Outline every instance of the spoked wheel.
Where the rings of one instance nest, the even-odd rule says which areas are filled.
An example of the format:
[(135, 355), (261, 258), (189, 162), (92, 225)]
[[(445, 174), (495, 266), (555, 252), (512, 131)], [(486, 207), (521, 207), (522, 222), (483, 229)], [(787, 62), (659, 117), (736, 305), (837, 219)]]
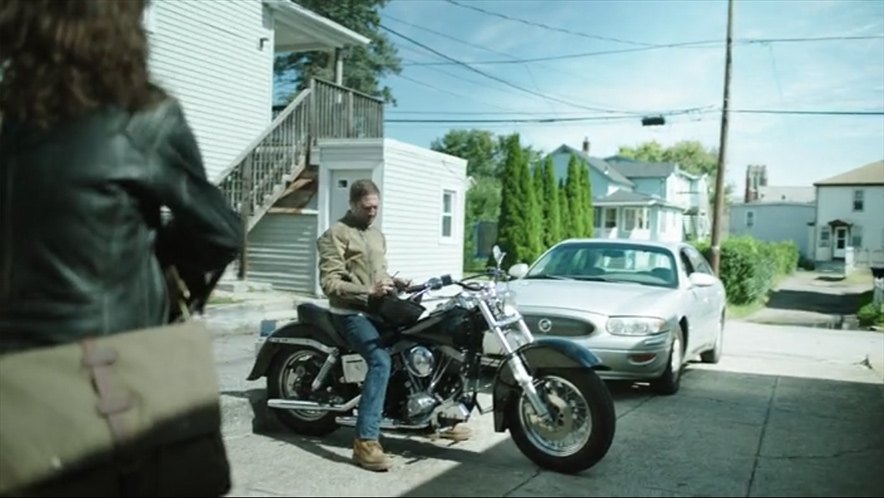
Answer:
[(558, 369), (537, 373), (535, 382), (539, 396), (545, 401), (553, 419), (545, 422), (537, 413), (524, 393), (509, 405), (507, 415), (511, 434), (519, 449), (530, 459), (544, 468), (565, 473), (574, 473), (590, 468), (604, 457), (612, 444), (616, 423), (613, 402), (607, 388), (595, 372), (575, 369)]
[[(315, 401), (315, 395), (310, 388), (325, 361), (326, 354), (311, 348), (291, 348), (278, 353), (270, 367), (267, 377), (267, 392), (269, 398), (308, 400)], [(279, 420), (290, 429), (299, 434), (321, 436), (331, 433), (338, 427), (335, 412), (316, 410), (288, 410), (274, 409)]]

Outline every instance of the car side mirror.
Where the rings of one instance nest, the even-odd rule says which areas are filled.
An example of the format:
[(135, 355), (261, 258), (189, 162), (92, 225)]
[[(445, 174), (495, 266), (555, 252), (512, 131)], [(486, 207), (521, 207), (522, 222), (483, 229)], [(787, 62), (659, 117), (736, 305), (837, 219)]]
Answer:
[(509, 268), (508, 273), (512, 278), (518, 279), (523, 278), (527, 273), (529, 268), (527, 264), (523, 263), (519, 263), (514, 265)]
[(695, 272), (690, 275), (689, 280), (692, 285), (699, 287), (709, 287), (715, 285), (717, 282), (717, 278), (711, 275), (705, 273)]

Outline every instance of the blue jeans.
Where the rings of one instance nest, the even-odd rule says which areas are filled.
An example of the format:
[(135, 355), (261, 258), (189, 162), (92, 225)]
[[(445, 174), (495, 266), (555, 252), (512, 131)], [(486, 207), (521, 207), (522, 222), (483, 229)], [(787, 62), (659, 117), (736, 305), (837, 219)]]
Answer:
[(389, 353), (379, 345), (380, 335), (374, 325), (364, 316), (356, 314), (345, 315), (339, 314), (331, 314), (335, 326), (352, 348), (364, 358), (368, 365), (368, 371), (363, 385), (358, 410), (356, 429), (357, 437), (363, 439), (378, 439), (380, 432), (380, 426), (387, 387), (391, 371), (391, 359)]

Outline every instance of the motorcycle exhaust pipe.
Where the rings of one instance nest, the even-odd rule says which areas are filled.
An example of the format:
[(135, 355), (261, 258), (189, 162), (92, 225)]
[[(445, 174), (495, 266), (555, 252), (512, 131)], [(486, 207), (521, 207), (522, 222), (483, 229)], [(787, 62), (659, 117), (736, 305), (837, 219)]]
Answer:
[(269, 399), (267, 402), (268, 407), (276, 409), (293, 410), (306, 410), (327, 411), (346, 412), (352, 410), (358, 405), (361, 395), (359, 395), (346, 403), (339, 405), (324, 404), (311, 401), (284, 399)]
[[(429, 428), (431, 423), (427, 422), (420, 424), (407, 424), (387, 418), (384, 418), (380, 424), (380, 429), (385, 430), (417, 430)], [(357, 419), (356, 417), (348, 416), (340, 416), (336, 418), (336, 422), (340, 425), (350, 427), (355, 427)]]

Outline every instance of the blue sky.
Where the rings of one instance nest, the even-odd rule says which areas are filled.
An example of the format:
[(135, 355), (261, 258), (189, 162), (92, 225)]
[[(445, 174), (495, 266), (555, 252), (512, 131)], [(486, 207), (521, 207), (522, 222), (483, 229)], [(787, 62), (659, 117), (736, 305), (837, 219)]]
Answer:
[[(521, 0), (458, 0), (482, 9), (589, 35), (580, 36), (494, 17), (441, 0), (392, 0), (381, 13), (383, 24), (446, 55), (465, 62), (543, 57), (703, 40), (719, 40), (707, 46), (669, 48), (531, 63), (474, 65), (476, 69), (530, 90), (565, 102), (551, 101), (511, 88), (457, 65), (433, 66), (405, 65), (400, 76), (389, 76), (382, 81), (392, 88), (399, 105), (386, 108), (386, 119), (483, 119), (592, 116), (600, 113), (585, 107), (649, 114), (689, 108), (719, 108), (722, 102), (727, 4), (724, 0), (671, 1)], [(884, 39), (734, 45), (730, 104), (732, 109), (843, 110), (884, 111)], [(728, 145), (727, 180), (742, 188), (746, 164), (767, 164), (770, 184), (803, 186), (884, 157), (884, 116), (815, 116), (731, 114)], [(639, 118), (544, 124), (465, 124), (387, 123), (386, 136), (425, 147), (452, 128), (484, 128), (500, 134), (518, 132), (525, 142), (548, 152), (564, 142), (578, 148), (585, 136), (592, 142), (592, 155), (605, 156), (616, 153), (619, 147), (654, 139), (666, 146), (685, 139), (698, 140), (710, 147), (719, 145), (720, 112), (673, 115), (663, 127), (642, 127)], [(754, 39), (873, 35), (884, 36), (884, 0), (839, 1), (805, 1), (735, 0), (734, 39)], [(445, 61), (441, 58), (390, 33), (405, 63)], [(465, 42), (458, 42), (416, 27), (427, 28)]]

